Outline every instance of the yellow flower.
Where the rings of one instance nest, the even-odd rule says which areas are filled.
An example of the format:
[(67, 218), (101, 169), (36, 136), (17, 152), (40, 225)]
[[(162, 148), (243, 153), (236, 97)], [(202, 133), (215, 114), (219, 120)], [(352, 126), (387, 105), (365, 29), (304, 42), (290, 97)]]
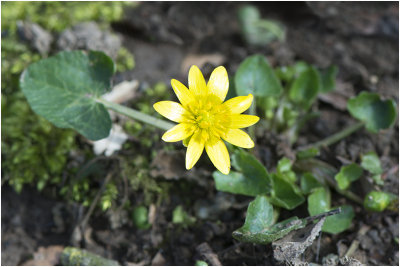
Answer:
[(174, 79), (171, 80), (171, 85), (181, 104), (171, 101), (162, 101), (154, 104), (154, 109), (163, 116), (175, 122), (179, 123), (164, 134), (161, 138), (167, 142), (175, 142), (183, 140), (187, 144), (186, 163), (186, 168), (191, 169), (199, 159), (204, 149), (204, 148), (215, 167), (224, 174), (228, 174), (230, 170), (230, 159), (226, 146), (221, 138), (228, 142), (240, 147), (247, 148), (253, 148), (254, 144), (249, 135), (239, 128), (248, 127), (258, 122), (258, 116), (240, 114), (251, 106), (253, 97), (250, 93), (248, 96), (239, 96), (224, 102), (229, 86), (229, 81), (226, 69), (222, 66), (217, 67), (212, 73), (207, 85), (199, 68), (193, 65), (190, 69), (188, 79), (189, 89), (180, 82)]

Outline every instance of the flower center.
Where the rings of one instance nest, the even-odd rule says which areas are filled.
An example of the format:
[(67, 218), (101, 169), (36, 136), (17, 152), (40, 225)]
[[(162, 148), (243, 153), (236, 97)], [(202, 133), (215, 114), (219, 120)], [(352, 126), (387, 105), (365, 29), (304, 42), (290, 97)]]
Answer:
[(210, 111), (206, 110), (202, 110), (200, 111), (199, 111), (198, 115), (196, 118), (196, 122), (199, 128), (204, 129), (210, 129), (208, 128), (214, 127), (213, 126), (215, 122), (215, 117)]

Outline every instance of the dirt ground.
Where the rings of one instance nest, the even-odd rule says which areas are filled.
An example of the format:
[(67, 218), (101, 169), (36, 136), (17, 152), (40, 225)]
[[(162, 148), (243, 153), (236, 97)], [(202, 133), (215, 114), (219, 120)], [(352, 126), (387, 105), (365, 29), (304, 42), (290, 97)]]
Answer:
[[(273, 66), (287, 65), (301, 59), (322, 68), (335, 63), (339, 70), (336, 91), (318, 99), (321, 116), (308, 123), (295, 146), (312, 143), (330, 135), (355, 122), (345, 110), (345, 100), (364, 90), (378, 93), (387, 98), (394, 98), (398, 104), (399, 86), (398, 15), (399, 7), (397, 2), (338, 2), (254, 3), (265, 17), (281, 21), (287, 29), (285, 43), (274, 42), (263, 48), (248, 47), (241, 38), (237, 17), (237, 10), (241, 3), (219, 2), (202, 2), (188, 3), (180, 2), (156, 3), (144, 2), (137, 8), (126, 10), (125, 19), (112, 25), (114, 31), (122, 37), (123, 43), (135, 56), (136, 66), (133, 70), (116, 75), (115, 82), (134, 79), (151, 84), (161, 81), (169, 84), (171, 77), (186, 82), (188, 66), (197, 63), (207, 77), (216, 65), (223, 64), (232, 75), (244, 58), (255, 53), (265, 54)], [(19, 196), (7, 184), (1, 188), (2, 228), (2, 265), (41, 264), (60, 264), (54, 256), (64, 246), (75, 245), (124, 264), (152, 265), (192, 265), (204, 256), (201, 245), (205, 242), (223, 265), (275, 265), (271, 245), (263, 246), (237, 242), (230, 234), (243, 224), (247, 205), (251, 198), (216, 192), (211, 175), (213, 168), (206, 158), (202, 158), (193, 175), (188, 175), (180, 164), (184, 160), (183, 146), (176, 145), (176, 151), (164, 155), (170, 164), (158, 166), (154, 179), (161, 180), (169, 179), (172, 187), (170, 197), (157, 205), (153, 226), (147, 230), (137, 230), (120, 210), (109, 211), (105, 214), (96, 209), (88, 222), (83, 238), (75, 238), (76, 221), (88, 211), (79, 205), (70, 205), (26, 186)], [(368, 213), (360, 206), (334, 193), (332, 205), (347, 203), (353, 205), (356, 214), (351, 229), (337, 235), (324, 234), (304, 253), (303, 260), (319, 264), (339, 264), (334, 255), (342, 257), (357, 237), (360, 245), (351, 256), (366, 265), (399, 265), (398, 228), (398, 212)], [(376, 136), (362, 130), (322, 151), (321, 158), (337, 167), (341, 165), (340, 159), (355, 160), (360, 153), (375, 150), (381, 157), (385, 174), (385, 190), (398, 195), (399, 134), (397, 121), (395, 127)], [(267, 132), (257, 139), (256, 155), (270, 170), (280, 157), (289, 153), (277, 135)], [(190, 215), (195, 216), (200, 207), (214, 207), (212, 216), (204, 220), (198, 219), (194, 225), (184, 227), (171, 223), (172, 210), (181, 204)], [(141, 200), (140, 191), (129, 194), (131, 204)], [(296, 216), (308, 216), (304, 205), (296, 209)], [(159, 174), (173, 172), (174, 180)], [(163, 144), (161, 139), (156, 148), (162, 150)]]

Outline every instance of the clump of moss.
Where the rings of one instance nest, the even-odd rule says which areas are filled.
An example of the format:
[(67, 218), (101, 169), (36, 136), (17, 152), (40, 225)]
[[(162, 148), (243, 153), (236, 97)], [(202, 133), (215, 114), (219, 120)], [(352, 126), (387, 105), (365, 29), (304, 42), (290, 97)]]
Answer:
[(1, 2), (2, 31), (7, 30), (14, 32), (16, 31), (16, 24), (12, 22), (19, 20), (28, 20), (38, 24), (47, 30), (56, 32), (60, 32), (67, 28), (72, 26), (80, 22), (89, 21), (96, 21), (103, 25), (107, 25), (111, 22), (119, 20), (122, 17), (124, 9), (128, 6), (136, 6), (137, 3), (121, 1), (111, 2), (63, 2), (53, 1), (23, 2), (14, 1), (10, 2)]
[(60, 184), (63, 171), (70, 151), (75, 148), (75, 134), (72, 130), (59, 129), (53, 126), (44, 119), (34, 114), (27, 103), (23, 98), (22, 93), (18, 93), (8, 97), (2, 97), (2, 161), (3, 179), (7, 179), (10, 185), (14, 187), (17, 192), (21, 191), (24, 184), (36, 184), (37, 190), (42, 190), (46, 184)]

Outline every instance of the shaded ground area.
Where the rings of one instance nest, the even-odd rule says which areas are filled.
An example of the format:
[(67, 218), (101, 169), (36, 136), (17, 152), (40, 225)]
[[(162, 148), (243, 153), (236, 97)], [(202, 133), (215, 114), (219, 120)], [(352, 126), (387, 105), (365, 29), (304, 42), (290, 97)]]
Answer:
[[(382, 96), (398, 100), (398, 53), (398, 3), (338, 3), (334, 2), (256, 3), (263, 16), (281, 21), (287, 29), (286, 43), (274, 42), (262, 48), (250, 47), (242, 41), (236, 13), (240, 3), (143, 3), (137, 8), (126, 10), (125, 19), (111, 26), (122, 37), (123, 43), (135, 56), (135, 70), (116, 74), (115, 82), (135, 79), (150, 86), (160, 81), (169, 84), (171, 77), (186, 82), (188, 67), (197, 63), (207, 77), (217, 65), (225, 65), (229, 73), (233, 74), (246, 56), (256, 53), (266, 55), (273, 66), (289, 65), (298, 60), (303, 60), (322, 68), (336, 63), (339, 70), (336, 91), (320, 98), (318, 103), (321, 116), (309, 122), (302, 132), (296, 146), (312, 143), (337, 132), (354, 121), (346, 111), (346, 100), (362, 91), (379, 92)], [(50, 197), (54, 192), (39, 192), (26, 187), (19, 196), (9, 186), (2, 186), (2, 265), (19, 265), (43, 255), (54, 255), (60, 252), (56, 246), (76, 245), (124, 264), (157, 265), (192, 265), (204, 256), (201, 244), (206, 243), (223, 265), (274, 265), (271, 247), (236, 242), (230, 234), (243, 224), (249, 198), (216, 192), (211, 175), (213, 168), (207, 157), (202, 157), (192, 172), (184, 171), (184, 148), (178, 143), (173, 151), (164, 152), (162, 141), (153, 148), (162, 156), (155, 158), (151, 175), (158, 181), (169, 182), (171, 195), (154, 205), (153, 226), (147, 230), (137, 230), (123, 209), (116, 208), (105, 213), (95, 210), (80, 237), (76, 225), (88, 212), (83, 206), (60, 202)], [(398, 212), (368, 213), (352, 202), (356, 215), (350, 230), (338, 235), (325, 234), (304, 253), (304, 260), (321, 264), (338, 264), (334, 256), (326, 257), (331, 253), (343, 257), (357, 236), (361, 245), (351, 256), (366, 265), (398, 265), (398, 222)], [(341, 159), (355, 160), (361, 152), (376, 151), (381, 157), (385, 174), (385, 190), (398, 195), (398, 134), (398, 121), (394, 128), (375, 136), (363, 130), (323, 150), (320, 157), (334, 166), (341, 166)], [(268, 169), (274, 167), (279, 158), (292, 152), (278, 136), (267, 131), (259, 134), (255, 153)], [(198, 216), (201, 210), (207, 210), (207, 218), (198, 220), (190, 226), (172, 224), (172, 211), (181, 204), (190, 216)], [(127, 194), (132, 205), (143, 201), (143, 192), (138, 191)], [(333, 195), (333, 205), (349, 203), (342, 195)], [(295, 210), (298, 217), (307, 216), (307, 209), (304, 205)], [(281, 218), (289, 217), (292, 212), (282, 212)], [(360, 187), (360, 195), (364, 195), (364, 188)], [(46, 264), (58, 264), (55, 260)]]

